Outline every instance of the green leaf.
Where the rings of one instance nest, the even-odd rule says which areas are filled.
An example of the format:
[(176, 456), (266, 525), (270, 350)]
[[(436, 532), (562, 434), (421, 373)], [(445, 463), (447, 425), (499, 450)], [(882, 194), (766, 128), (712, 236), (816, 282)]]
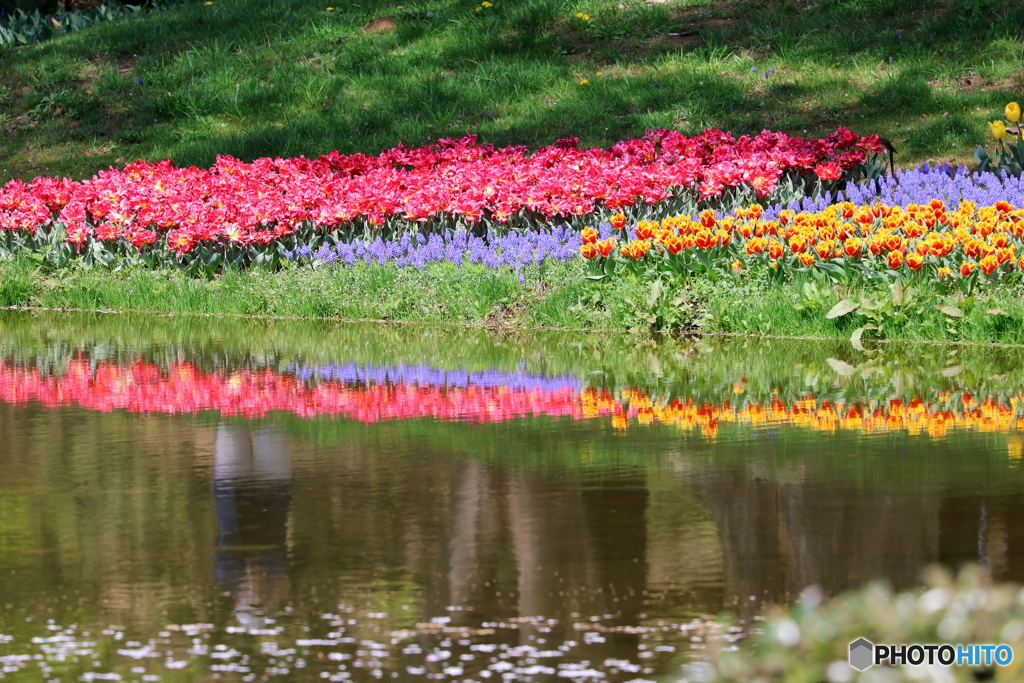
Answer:
[(963, 311), (959, 308), (955, 306), (937, 306), (936, 308), (941, 312), (952, 317), (963, 317), (964, 315)]
[(599, 281), (604, 279), (608, 276), (605, 274), (601, 274), (597, 275), (590, 275), (586, 276), (586, 280), (587, 279), (595, 281)]
[(848, 314), (857, 308), (857, 303), (849, 299), (844, 299), (835, 305), (825, 316), (826, 319), (834, 319)]
[(861, 340), (863, 334), (866, 328), (862, 326), (855, 329), (851, 335), (850, 340), (855, 349), (860, 350), (864, 350)]
[(991, 309), (986, 309), (985, 313), (992, 315), (1000, 315), (1009, 317), (1011, 315), (1000, 308), (995, 308)]
[(893, 285), (893, 303), (898, 306), (903, 304), (904, 299), (904, 290), (902, 282), (900, 279), (896, 279)]

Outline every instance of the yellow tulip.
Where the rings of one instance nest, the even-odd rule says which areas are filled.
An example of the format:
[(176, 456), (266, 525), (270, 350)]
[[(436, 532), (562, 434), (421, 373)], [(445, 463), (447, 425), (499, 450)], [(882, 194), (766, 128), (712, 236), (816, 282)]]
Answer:
[(1012, 123), (1016, 123), (1019, 119), (1021, 115), (1021, 110), (1019, 105), (1015, 102), (1011, 102), (1005, 107), (1004, 114), (1005, 118)]
[(1004, 138), (1006, 134), (1006, 128), (1002, 121), (994, 121), (988, 123), (990, 131), (995, 139), (1000, 140)]

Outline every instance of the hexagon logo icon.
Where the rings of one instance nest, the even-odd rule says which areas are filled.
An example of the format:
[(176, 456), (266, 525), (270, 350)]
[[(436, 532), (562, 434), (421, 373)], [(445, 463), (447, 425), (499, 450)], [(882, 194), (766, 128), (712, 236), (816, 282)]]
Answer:
[(849, 648), (849, 664), (859, 671), (863, 671), (873, 665), (873, 656), (874, 644), (862, 637), (850, 643)]

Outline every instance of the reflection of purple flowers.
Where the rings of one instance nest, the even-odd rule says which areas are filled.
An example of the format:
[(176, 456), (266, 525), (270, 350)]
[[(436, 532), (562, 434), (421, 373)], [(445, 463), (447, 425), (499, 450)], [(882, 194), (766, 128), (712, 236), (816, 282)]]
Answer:
[[(464, 230), (449, 231), (425, 235), (421, 233), (405, 233), (399, 238), (386, 241), (379, 237), (372, 240), (359, 239), (334, 245), (326, 244), (314, 251), (307, 246), (300, 246), (289, 254), (293, 260), (311, 259), (324, 264), (342, 263), (352, 265), (358, 262), (369, 264), (392, 263), (400, 267), (426, 268), (427, 264), (447, 262), (456, 265), (482, 265), (489, 268), (508, 266), (517, 270), (525, 266), (540, 264), (546, 260), (564, 261), (578, 257), (581, 241), (579, 233), (563, 226), (556, 226), (548, 230), (513, 232), (501, 235), (490, 232), (481, 238)], [(603, 237), (611, 236), (612, 229), (607, 224), (598, 229)]]
[(580, 390), (584, 384), (574, 375), (570, 374), (554, 377), (528, 373), (522, 369), (512, 372), (490, 369), (475, 371), (437, 368), (424, 364), (418, 365), (386, 366), (362, 365), (354, 363), (331, 364), (309, 367), (293, 365), (288, 369), (298, 379), (305, 382), (334, 381), (345, 384), (366, 385), (394, 385), (452, 387), (507, 387), (513, 390), (538, 390), (553, 391), (565, 389)]

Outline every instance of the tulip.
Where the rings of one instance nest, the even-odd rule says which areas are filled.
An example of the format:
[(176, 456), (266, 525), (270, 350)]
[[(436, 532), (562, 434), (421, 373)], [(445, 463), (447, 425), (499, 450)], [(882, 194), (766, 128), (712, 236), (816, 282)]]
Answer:
[(913, 270), (917, 270), (921, 268), (924, 263), (924, 257), (917, 253), (914, 252), (907, 255), (905, 260), (908, 267)]
[(1006, 134), (1006, 129), (1004, 123), (1001, 121), (993, 121), (988, 123), (990, 131), (995, 139), (1002, 140)]
[(1007, 104), (1004, 111), (1005, 118), (1012, 123), (1016, 123), (1019, 119), (1021, 114), (1021, 110), (1019, 106), (1016, 102), (1012, 102)]
[(979, 264), (983, 272), (987, 275), (991, 275), (996, 270), (999, 265), (997, 258), (992, 255), (983, 257)]

